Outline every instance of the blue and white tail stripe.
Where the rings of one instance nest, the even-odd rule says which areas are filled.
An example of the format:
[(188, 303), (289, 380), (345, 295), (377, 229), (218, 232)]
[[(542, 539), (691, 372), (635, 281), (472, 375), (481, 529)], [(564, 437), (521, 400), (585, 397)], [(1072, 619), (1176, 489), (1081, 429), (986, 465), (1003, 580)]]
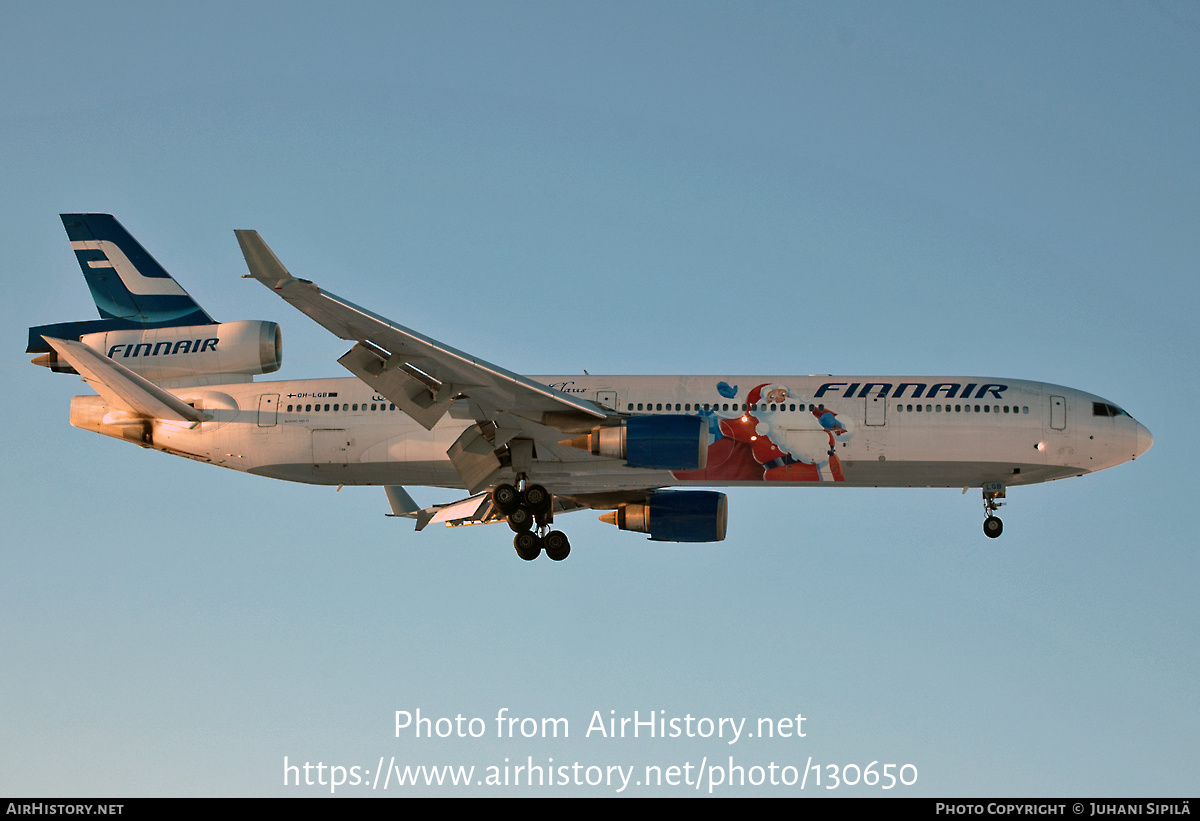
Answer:
[(86, 276), (88, 269), (113, 269), (130, 295), (164, 295), (187, 296), (186, 292), (171, 277), (144, 276), (117, 244), (107, 240), (81, 240), (70, 243)]

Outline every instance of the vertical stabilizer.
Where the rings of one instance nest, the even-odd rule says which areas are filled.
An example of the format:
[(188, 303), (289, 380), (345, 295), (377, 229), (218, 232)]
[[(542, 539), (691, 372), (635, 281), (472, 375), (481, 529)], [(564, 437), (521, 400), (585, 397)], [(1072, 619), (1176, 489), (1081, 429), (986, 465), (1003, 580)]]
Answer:
[(28, 353), (53, 353), (42, 337), (47, 336), (64, 339), (77, 339), (84, 335), (101, 332), (211, 325), (216, 323), (119, 222), (109, 214), (62, 214), (61, 218), (101, 319), (59, 323), (29, 328)]
[(213, 320), (112, 215), (103, 214), (63, 214), (61, 218), (85, 279), (102, 318), (127, 320), (145, 327), (213, 324)]

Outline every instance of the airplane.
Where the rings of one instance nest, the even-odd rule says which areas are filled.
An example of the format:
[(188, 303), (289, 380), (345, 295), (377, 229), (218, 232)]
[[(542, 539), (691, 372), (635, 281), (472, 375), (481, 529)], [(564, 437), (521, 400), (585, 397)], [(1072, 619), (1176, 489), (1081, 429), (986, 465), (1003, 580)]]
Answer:
[[(977, 376), (746, 376), (523, 376), (406, 328), (292, 275), (255, 231), (235, 230), (249, 275), (353, 347), (338, 360), (352, 377), (260, 382), (253, 378), (281, 368), (283, 339), (276, 323), (261, 321), (216, 322), (110, 214), (65, 214), (61, 218), (101, 318), (31, 327), (28, 348), (36, 364), (82, 377), (97, 393), (71, 399), (71, 425), (182, 457), (265, 477), (321, 485), (382, 485), (393, 516), (415, 520), (415, 529), (507, 522), (519, 558), (564, 560), (571, 542), (554, 524), (563, 513), (599, 509), (601, 521), (666, 542), (711, 542), (725, 539), (728, 515), (727, 497), (711, 487), (816, 486), (981, 488), (985, 508), (984, 533), (994, 539), (1004, 530), (997, 512), (1010, 488), (1096, 472), (1142, 456), (1154, 443), (1150, 432), (1116, 404), (1092, 394), (1042, 382)], [(407, 486), (454, 488), (469, 494), (458, 502), (421, 508)]]

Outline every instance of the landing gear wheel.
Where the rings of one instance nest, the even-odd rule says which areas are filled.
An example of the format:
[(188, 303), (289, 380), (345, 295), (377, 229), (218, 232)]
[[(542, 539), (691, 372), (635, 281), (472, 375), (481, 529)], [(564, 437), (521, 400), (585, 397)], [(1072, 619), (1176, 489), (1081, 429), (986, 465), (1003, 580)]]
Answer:
[(530, 532), (518, 532), (514, 538), (514, 547), (519, 557), (526, 561), (531, 561), (537, 559), (542, 550), (542, 539)]
[(518, 492), (514, 486), (507, 484), (500, 484), (492, 492), (492, 500), (499, 510), (506, 515), (511, 514), (519, 505), (519, 496)]
[(543, 539), (546, 555), (552, 560), (557, 561), (561, 561), (568, 557), (571, 548), (567, 537), (562, 531), (550, 531)]
[(983, 498), (986, 518), (983, 524), (983, 529), (986, 536), (990, 538), (996, 538), (1001, 535), (1003, 528), (1001, 520), (993, 514), (1005, 503), (1001, 500), (1005, 498), (1005, 489), (1001, 483), (993, 482), (983, 485)]
[(549, 511), (552, 501), (551, 495), (543, 486), (535, 484), (527, 486), (522, 495), (522, 502), (527, 507), (536, 515), (543, 515)]
[(533, 527), (534, 523), (534, 518), (529, 509), (523, 506), (519, 506), (512, 510), (507, 517), (508, 523), (511, 529), (518, 534), (530, 531)]

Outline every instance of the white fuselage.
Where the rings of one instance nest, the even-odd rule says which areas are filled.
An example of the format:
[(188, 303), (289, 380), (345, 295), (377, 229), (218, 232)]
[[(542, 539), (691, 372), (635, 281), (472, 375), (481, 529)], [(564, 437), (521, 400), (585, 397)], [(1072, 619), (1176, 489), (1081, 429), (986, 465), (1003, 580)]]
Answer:
[[(971, 377), (857, 377), (820, 375), (788, 377), (672, 376), (535, 377), (538, 382), (629, 415), (685, 414), (708, 417), (710, 430), (707, 466), (697, 471), (635, 470), (614, 459), (600, 465), (583, 452), (576, 461), (570, 448), (535, 454), (533, 477), (557, 494), (672, 486), (737, 486), (779, 482), (867, 487), (1023, 485), (1083, 474), (1129, 461), (1147, 450), (1153, 440), (1143, 426), (1099, 397), (1054, 385), (1027, 381)], [(457, 404), (431, 431), (423, 428), (357, 378), (244, 383), (175, 389), (171, 392), (214, 417), (204, 423), (134, 420), (105, 406), (101, 396), (74, 397), (71, 424), (235, 470), (292, 481), (334, 485), (410, 485), (464, 487), (446, 452), (472, 420)]]

